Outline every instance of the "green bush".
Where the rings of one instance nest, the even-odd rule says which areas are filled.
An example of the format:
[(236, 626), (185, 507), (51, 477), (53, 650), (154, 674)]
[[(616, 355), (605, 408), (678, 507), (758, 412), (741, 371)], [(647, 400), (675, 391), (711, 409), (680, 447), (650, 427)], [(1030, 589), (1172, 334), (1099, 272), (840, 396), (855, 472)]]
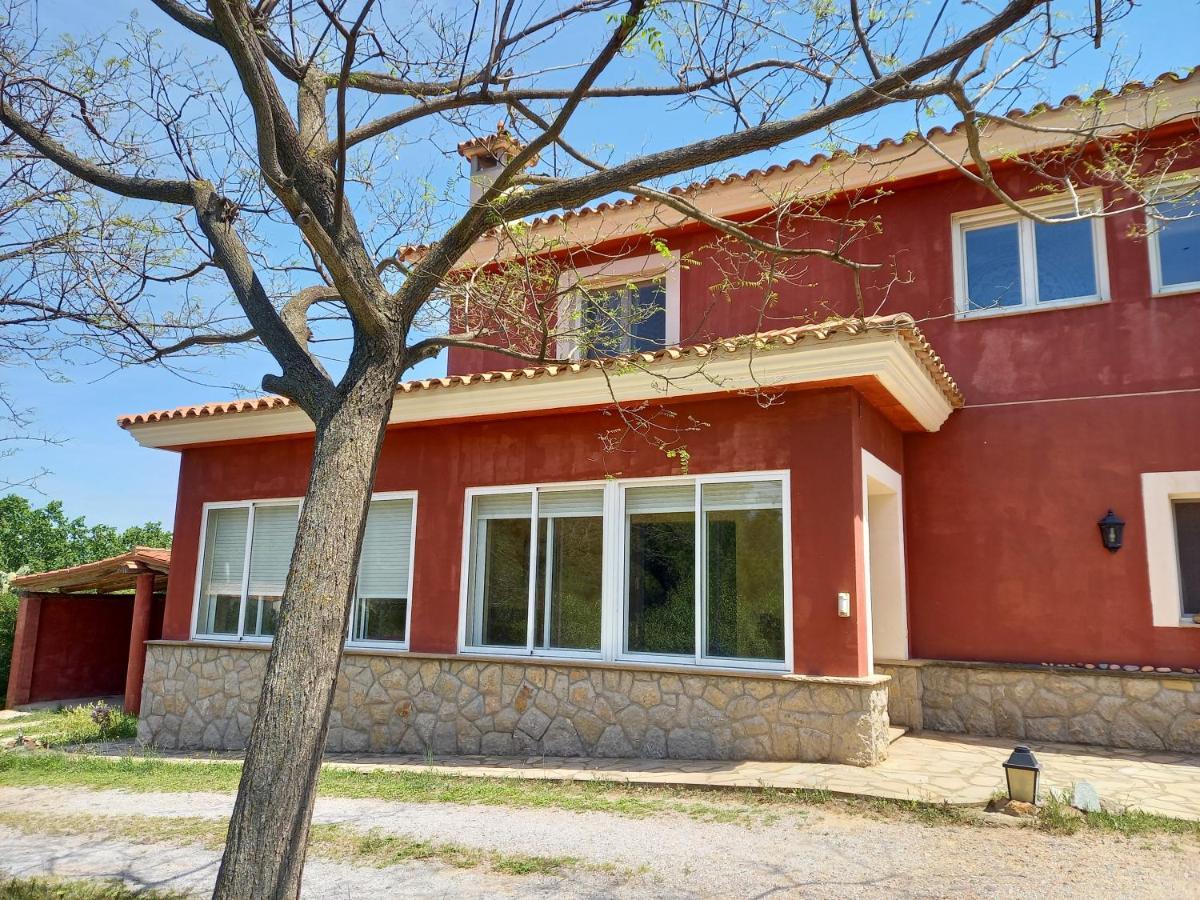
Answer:
[(40, 739), (49, 746), (62, 746), (120, 739), (137, 736), (137, 717), (124, 714), (119, 708), (111, 707), (102, 700), (94, 703), (61, 709), (51, 722), (47, 723)]
[(6, 592), (0, 594), (0, 707), (4, 706), (4, 700), (7, 695), (7, 691), (16, 625), (18, 605), (18, 599), (15, 595)]

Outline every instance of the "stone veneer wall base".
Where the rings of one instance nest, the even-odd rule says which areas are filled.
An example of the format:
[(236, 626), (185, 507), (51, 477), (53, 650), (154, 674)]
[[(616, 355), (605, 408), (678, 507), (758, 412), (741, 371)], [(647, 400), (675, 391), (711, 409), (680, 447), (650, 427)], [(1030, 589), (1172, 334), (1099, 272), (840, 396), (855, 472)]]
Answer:
[(876, 664), (877, 672), (891, 676), (888, 704), (892, 723), (913, 729), (1138, 749), (1200, 753), (1200, 676), (1100, 670), (1062, 669), (1020, 665), (916, 660)]
[[(412, 655), (356, 653), (345, 654), (334, 698), (327, 748), (335, 752), (414, 753), (822, 761), (868, 766), (885, 760), (888, 745), (887, 678), (836, 679), (671, 671), (622, 667)], [(242, 749), (247, 741), (258, 702), (268, 654), (261, 648), (151, 641), (148, 645), (138, 740), (163, 749)]]

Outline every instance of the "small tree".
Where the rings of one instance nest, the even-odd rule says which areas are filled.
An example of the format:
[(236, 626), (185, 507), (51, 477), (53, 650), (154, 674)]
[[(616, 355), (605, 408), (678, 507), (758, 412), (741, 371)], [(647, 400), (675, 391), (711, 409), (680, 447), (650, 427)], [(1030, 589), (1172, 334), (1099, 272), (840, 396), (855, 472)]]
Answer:
[[(14, 271), (29, 272), (36, 314), (86, 327), (100, 349), (125, 361), (152, 361), (253, 338), (280, 367), (262, 386), (290, 398), (315, 424), (312, 468), (290, 571), (215, 894), (222, 897), (296, 897), (364, 523), (395, 384), (408, 369), (450, 347), (487, 347), (528, 362), (554, 359), (560, 337), (586, 343), (599, 337), (555, 316), (561, 253), (549, 263), (522, 219), (617, 194), (641, 198), (664, 212), (709, 225), (772, 272), (765, 277), (731, 261), (729, 277), (760, 284), (766, 310), (774, 278), (796, 277), (790, 265), (819, 256), (857, 272), (872, 264), (852, 258), (849, 239), (805, 240), (780, 220), (827, 222), (821, 198), (771, 197), (772, 214), (752, 223), (715, 218), (659, 181), (803, 138), (833, 140), (874, 112), (904, 104), (921, 113), (948, 103), (965, 119), (978, 170), (962, 170), (1016, 206), (991, 175), (977, 138), (999, 105), (1024, 92), (1129, 7), (1121, 0), (1082, 4), (1081, 20), (1047, 0), (1012, 0), (993, 12), (972, 4), (943, 4), (931, 17), (915, 2), (701, 2), (590, 0), (574, 3), (375, 4), (372, 0), (152, 0), (191, 46), (213, 51), (234, 79), (225, 84), (191, 52), (172, 51), (136, 20), (122, 37), (46, 46), (17, 2), (0, 28), (0, 121), (25, 168), (20, 183), (59, 182), (76, 197), (63, 224), (54, 224), (57, 199), (32, 200), (20, 214), (50, 217)], [(606, 154), (578, 146), (570, 127), (589, 103), (670, 116), (672, 108), (694, 106), (713, 115), (711, 137), (639, 155), (631, 144)], [(411, 145), (428, 139), (447, 149), (464, 133), (488, 133), (497, 118), (509, 120), (516, 147), (475, 202), (438, 198)], [(1060, 141), (1075, 148), (1044, 169), (1047, 183), (1072, 185), (1087, 146), (1095, 173), (1097, 135), (1086, 123)], [(349, 333), (344, 370), (331, 375), (315, 343), (334, 316)], [(236, 302), (236, 311), (211, 298), (217, 277)], [(397, 254), (395, 243), (422, 239), (426, 246)]]

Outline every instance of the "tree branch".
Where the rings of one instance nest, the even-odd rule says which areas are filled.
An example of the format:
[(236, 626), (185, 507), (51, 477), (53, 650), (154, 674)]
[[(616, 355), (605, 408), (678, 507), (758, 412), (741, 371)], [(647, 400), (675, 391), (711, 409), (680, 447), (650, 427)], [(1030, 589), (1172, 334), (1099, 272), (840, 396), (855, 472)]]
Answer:
[(116, 173), (80, 157), (46, 134), (14, 110), (5, 97), (0, 96), (0, 121), (36, 151), (71, 174), (90, 184), (124, 197), (184, 205), (190, 205), (192, 197), (191, 187), (188, 181), (137, 177)]
[(842, 98), (800, 116), (697, 142), (673, 149), (636, 158), (608, 169), (510, 197), (496, 210), (506, 221), (561, 208), (578, 206), (627, 186), (703, 165), (726, 161), (754, 151), (766, 149), (831, 126), (840, 121), (867, 113), (901, 100), (915, 99), (940, 92), (945, 86), (941, 83), (917, 84), (919, 80), (966, 56), (1026, 17), (1032, 9), (1046, 4), (1047, 0), (1014, 0), (991, 20), (942, 48)]
[(206, 182), (197, 182), (195, 190), (195, 206), (200, 226), (214, 247), (214, 259), (224, 272), (258, 337), (281, 365), (284, 373), (282, 379), (274, 379), (277, 386), (299, 403), (314, 421), (321, 416), (334, 395), (334, 384), (276, 310), (253, 268), (248, 251), (233, 227), (229, 215), (230, 204)]

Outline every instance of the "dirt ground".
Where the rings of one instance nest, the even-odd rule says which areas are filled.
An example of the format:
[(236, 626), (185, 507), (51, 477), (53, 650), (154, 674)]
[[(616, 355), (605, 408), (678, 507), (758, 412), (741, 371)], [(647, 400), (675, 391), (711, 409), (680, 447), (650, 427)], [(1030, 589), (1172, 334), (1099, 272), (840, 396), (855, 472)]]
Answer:
[[(482, 866), (463, 868), (436, 861), (416, 860), (386, 867), (309, 857), (303, 895), (314, 898), (393, 897), (530, 897), (549, 896), (766, 897), (771, 896), (883, 898), (956, 897), (1200, 898), (1195, 841), (1164, 835), (1129, 838), (1088, 834), (1056, 836), (1016, 827), (937, 824), (853, 814), (819, 807), (737, 822), (700, 821), (677, 813), (638, 818), (595, 812), (321, 798), (313, 821), (337, 824), (356, 832), (373, 832), (523, 856), (574, 857), (577, 862), (552, 874), (507, 875)], [(33, 788), (0, 788), (0, 812), (9, 822), (0, 826), (0, 869), (15, 875), (53, 874), (68, 877), (119, 877), (131, 884), (207, 893), (215, 876), (218, 850), (185, 842), (161, 843), (154, 835), (154, 818), (223, 818), (230, 812), (232, 797), (216, 794), (155, 794)], [(145, 823), (144, 839), (132, 840), (85, 833), (47, 835), (12, 826), (12, 814), (21, 812), (130, 821)]]

